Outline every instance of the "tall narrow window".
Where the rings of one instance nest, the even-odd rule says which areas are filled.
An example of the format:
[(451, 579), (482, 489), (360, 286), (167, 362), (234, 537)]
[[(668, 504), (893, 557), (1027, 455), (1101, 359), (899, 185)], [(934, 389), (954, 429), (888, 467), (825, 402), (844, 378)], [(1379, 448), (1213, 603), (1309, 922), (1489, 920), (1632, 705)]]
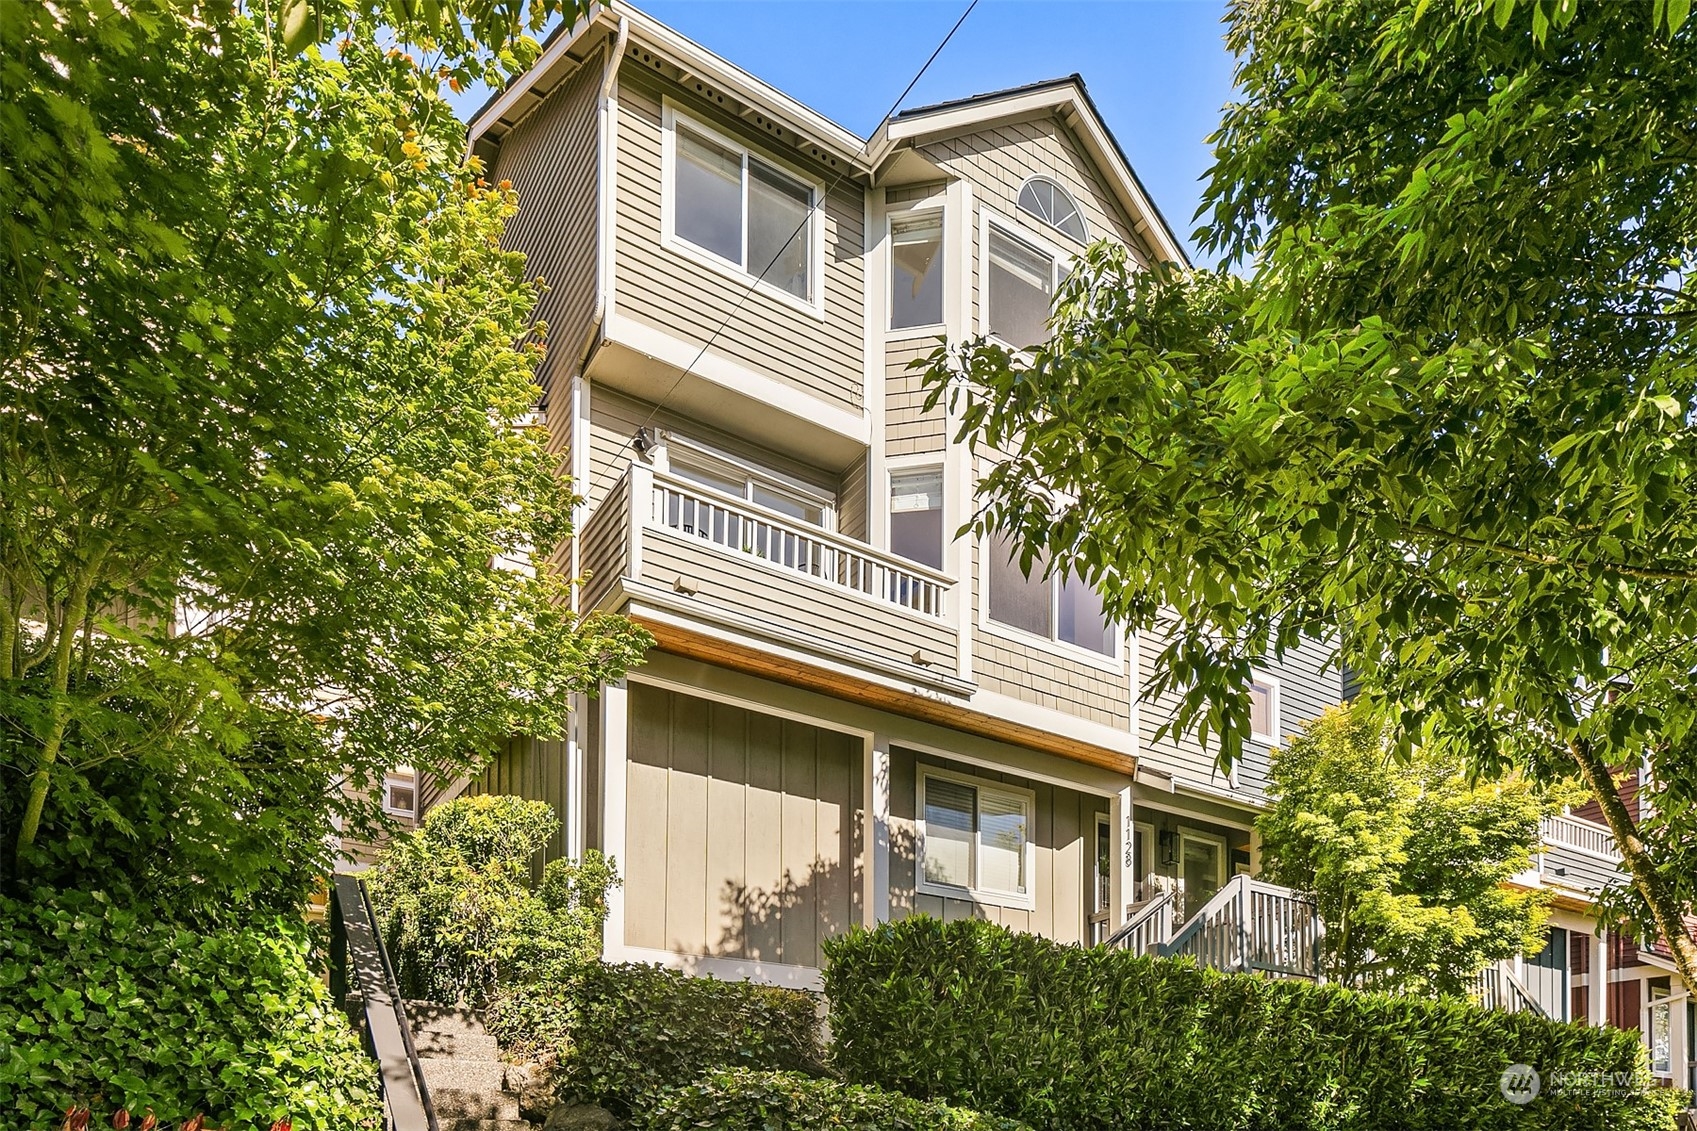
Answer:
[(1053, 258), (992, 227), (988, 244), (988, 317), (990, 333), (1012, 346), (1023, 349), (1045, 342), (1055, 288), (1055, 263)]
[(742, 155), (680, 126), (676, 132), (675, 232), (678, 236), (730, 261), (741, 263), (743, 248), (742, 223)]
[(1078, 577), (1068, 577), (1058, 583), (1058, 639), (1095, 652), (1111, 655), (1114, 649), (1110, 632), (1110, 623), (1104, 610), (1101, 597), (1091, 585)]
[(890, 521), (890, 551), (909, 560), (940, 569), (943, 561), (944, 537), (942, 494), (943, 474), (940, 468), (892, 473), (891, 478)]
[(1277, 713), (1277, 702), (1276, 689), (1268, 680), (1257, 680), (1250, 685), (1250, 717), (1252, 737), (1264, 742), (1276, 742), (1279, 723)]
[(893, 220), (891, 226), (891, 329), (899, 329), (936, 325), (943, 321), (943, 296), (942, 217), (939, 212), (921, 216)]
[(1043, 563), (1040, 558), (1032, 561), (1029, 573), (1022, 569), (1018, 554), (1007, 535), (998, 531), (987, 541), (986, 552), (990, 555), (989, 574), (988, 616), (994, 621), (1045, 637), (1051, 636), (1051, 588), (1049, 580), (1043, 576)]
[(816, 252), (812, 220), (815, 202), (815, 188), (742, 149), (711, 138), (704, 132), (679, 122), (674, 125), (673, 175), (669, 185), (672, 235), (803, 301), (813, 301), (812, 275)]

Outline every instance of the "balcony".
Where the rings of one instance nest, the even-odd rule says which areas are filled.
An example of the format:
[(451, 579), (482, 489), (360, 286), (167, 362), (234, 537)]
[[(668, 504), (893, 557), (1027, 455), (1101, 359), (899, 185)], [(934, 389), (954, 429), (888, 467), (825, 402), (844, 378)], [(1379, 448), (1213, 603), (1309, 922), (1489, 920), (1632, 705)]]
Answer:
[(587, 576), (581, 596), (583, 608), (624, 608), (773, 652), (774, 656), (814, 662), (899, 687), (966, 697), (972, 686), (958, 677), (958, 633), (952, 614), (954, 580), (944, 574), (749, 502), (726, 496), (634, 462), (581, 530), (581, 566)]
[(1594, 894), (1624, 878), (1620, 856), (1611, 833), (1606, 827), (1584, 819), (1567, 816), (1544, 817), (1540, 827), (1542, 847), (1535, 866), (1536, 880), (1541, 884)]

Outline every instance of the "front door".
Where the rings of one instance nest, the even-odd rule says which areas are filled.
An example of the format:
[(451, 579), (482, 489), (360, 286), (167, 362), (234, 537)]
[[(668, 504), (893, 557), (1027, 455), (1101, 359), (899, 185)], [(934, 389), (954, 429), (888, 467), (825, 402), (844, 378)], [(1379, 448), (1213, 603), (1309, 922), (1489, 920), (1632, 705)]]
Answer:
[(1225, 883), (1227, 853), (1225, 841), (1218, 837), (1181, 830), (1180, 839), (1180, 876), (1184, 897), (1184, 914), (1187, 918), (1197, 912)]

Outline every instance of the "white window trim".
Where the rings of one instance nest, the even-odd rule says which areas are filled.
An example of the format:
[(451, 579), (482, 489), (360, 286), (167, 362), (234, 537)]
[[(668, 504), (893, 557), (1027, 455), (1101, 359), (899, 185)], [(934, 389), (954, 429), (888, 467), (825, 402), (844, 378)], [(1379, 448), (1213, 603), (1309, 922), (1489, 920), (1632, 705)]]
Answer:
[[(661, 191), (662, 245), (673, 252), (730, 277), (760, 293), (822, 320), (825, 316), (824, 293), (825, 190), (823, 183), (791, 164), (755, 150), (683, 112), (668, 99), (662, 104)], [(675, 206), (676, 124), (681, 121), (691, 130), (744, 156), (744, 173), (742, 179), (743, 235), (745, 257), (748, 237), (748, 186), (747, 161), (751, 156), (812, 189), (808, 216), (810, 261), (808, 265), (810, 300), (799, 297), (756, 276), (742, 264), (732, 262), (675, 234)]]
[[(1161, 874), (1161, 863), (1157, 856), (1158, 846), (1155, 825), (1151, 822), (1133, 819), (1133, 858), (1130, 870), (1133, 874), (1133, 882), (1139, 884), (1145, 883), (1150, 876)], [(1136, 874), (1136, 845), (1139, 840), (1143, 840), (1144, 852), (1145, 872), (1140, 875)], [(1127, 903), (1133, 902), (1134, 893), (1126, 893), (1125, 899)]]
[(1097, 901), (1101, 896), (1103, 874), (1101, 868), (1101, 862), (1096, 851), (1096, 842), (1104, 830), (1107, 834), (1111, 866), (1114, 842), (1114, 828), (1109, 814), (1098, 811), (1094, 814), (1091, 826), (1092, 834), (1090, 844), (1091, 867), (1090, 906), (1087, 918), (1099, 914), (1107, 913), (1111, 916), (1113, 911), (1111, 892), (1103, 906), (1097, 906)]
[[(1217, 846), (1219, 850), (1217, 857), (1218, 862), (1216, 893), (1228, 883), (1230, 867), (1230, 853), (1229, 844), (1226, 838), (1215, 834), (1193, 830), (1181, 825), (1177, 830), (1179, 839), (1177, 863), (1174, 867), (1177, 880), (1181, 888), (1184, 882), (1184, 858), (1186, 841), (1202, 842)], [(1195, 910), (1187, 906), (1186, 911), (1193, 914)]]
[[(1122, 674), (1125, 668), (1126, 640), (1123, 630), (1110, 634), (1112, 652), (1105, 654), (1062, 640), (1057, 636), (1044, 636), (992, 619), (989, 613), (990, 595), (990, 541), (986, 538), (975, 538), (975, 544), (978, 548), (978, 583), (980, 595), (977, 623), (980, 629), (1005, 641), (1039, 649), (1108, 673)], [(1058, 633), (1059, 621), (1059, 586), (1055, 575), (1048, 579), (1050, 598), (1050, 618), (1052, 629)]]
[[(778, 493), (791, 495), (799, 501), (822, 508), (821, 530), (835, 531), (837, 515), (837, 497), (820, 487), (692, 438), (669, 433), (657, 450), (656, 466), (661, 472), (672, 473), (671, 450), (675, 448), (686, 454), (686, 462), (693, 461), (708, 465), (720, 464), (728, 471), (755, 481)], [(745, 495), (738, 500), (749, 506), (760, 507)], [(802, 522), (785, 515), (779, 515), (789, 521)], [(704, 485), (695, 485), (704, 490), (715, 490)]]
[(1049, 184), (1060, 190), (1072, 204), (1084, 229), (1084, 237), (1082, 241), (1076, 241), (1082, 245), (1089, 245), (1091, 226), (1076, 194), (1057, 178), (1046, 174), (1034, 174), (1024, 179), (1015, 194), (1015, 211), (1032, 219), (1070, 241), (1074, 238), (1056, 226), (1049, 224), (1040, 217), (1020, 207), (1018, 201), (1027, 186), (1039, 181)]
[(1029, 356), (1029, 348), (1016, 346), (993, 334), (990, 327), (989, 242), (992, 228), (1050, 257), (1052, 262), (1052, 289), (1058, 291), (1063, 266), (1068, 266), (1077, 259), (1077, 255), (1015, 219), (984, 206), (980, 213), (978, 241), (979, 245), (980, 298), (978, 304), (978, 332), (1020, 356)]
[[(899, 206), (898, 210), (886, 212), (884, 234), (887, 248), (885, 278), (885, 324), (886, 340), (892, 342), (939, 337), (945, 335), (948, 314), (949, 228), (943, 198), (939, 196), (915, 202), (910, 206)], [(937, 322), (911, 327), (896, 328), (892, 326), (894, 310), (893, 286), (894, 276), (894, 253), (893, 230), (895, 223), (924, 217), (934, 213), (938, 221), (942, 246), (939, 253), (943, 275), (941, 282), (943, 294)]]
[[(393, 775), (386, 775), (383, 784), (383, 792), (382, 799), (384, 812), (391, 815), (417, 819), (418, 793), (417, 776)], [(412, 790), (413, 804), (409, 809), (391, 805), (391, 791), (395, 786)]]
[[(1036, 909), (1036, 879), (1035, 794), (1033, 790), (954, 772), (919, 763), (916, 776), (915, 819), (916, 830), (915, 863), (916, 890), (920, 893), (946, 898), (969, 900), (980, 904), (1031, 911)], [(1024, 865), (1028, 891), (1024, 894), (936, 883), (925, 879), (926, 810), (926, 782), (931, 779), (939, 779), (1020, 798), (1024, 805), (1028, 828)], [(973, 871), (977, 871), (977, 832), (974, 833)]]
[[(1282, 726), (1280, 681), (1275, 677), (1256, 671), (1252, 673), (1251, 682), (1266, 685), (1269, 689), (1269, 712), (1271, 719), (1272, 733), (1257, 732), (1251, 727), (1250, 741), (1271, 747), (1277, 746), (1280, 740), (1278, 736)], [(1236, 784), (1234, 767), (1234, 785)]]

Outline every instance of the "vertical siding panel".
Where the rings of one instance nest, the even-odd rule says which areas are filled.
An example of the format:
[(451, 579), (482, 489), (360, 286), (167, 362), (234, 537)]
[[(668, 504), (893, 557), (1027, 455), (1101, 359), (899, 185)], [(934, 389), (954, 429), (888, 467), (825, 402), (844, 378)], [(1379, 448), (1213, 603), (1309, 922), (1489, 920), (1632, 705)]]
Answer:
[(749, 887), (746, 873), (744, 808), (748, 777), (747, 752), (749, 712), (722, 704), (711, 705), (712, 730), (709, 757), (706, 869), (707, 880), (717, 888), (706, 892), (708, 923), (707, 940), (720, 951), (742, 955), (746, 947), (745, 928), (748, 901), (759, 893)]
[(625, 878), (626, 940), (628, 945), (659, 949), (667, 946), (665, 911), (667, 904), (667, 855), (669, 752), (672, 703), (667, 693), (639, 684), (630, 685), (629, 756), (627, 770), (626, 856), (622, 863)]
[[(703, 700), (685, 696), (674, 696), (668, 812), (666, 931), (669, 946), (686, 953), (703, 953), (707, 942), (707, 746), (709, 738), (709, 704)], [(633, 814), (632, 820), (649, 819), (641, 812)]]
[(815, 864), (816, 826), (815, 798), (817, 794), (818, 730), (787, 720), (783, 724), (783, 787), (781, 828), (783, 879), (782, 895), (786, 896), (786, 912), (781, 921), (780, 949), (782, 961), (793, 964), (811, 964), (816, 960), (818, 936), (818, 911), (815, 888), (809, 881)]
[(812, 884), (817, 893), (818, 927), (820, 939), (841, 932), (851, 923), (850, 878), (848, 871), (853, 865), (849, 842), (852, 782), (855, 764), (849, 736), (825, 732), (819, 734), (818, 751), (815, 862)]
[[(745, 828), (756, 832), (746, 840), (746, 875), (751, 891), (776, 892), (783, 879), (782, 847), (779, 834), (782, 827), (783, 749), (782, 722), (774, 716), (752, 713), (748, 724), (747, 787), (745, 807)], [(767, 961), (780, 960), (780, 940), (777, 920), (770, 916), (755, 916), (745, 927), (744, 945), (747, 957)]]

